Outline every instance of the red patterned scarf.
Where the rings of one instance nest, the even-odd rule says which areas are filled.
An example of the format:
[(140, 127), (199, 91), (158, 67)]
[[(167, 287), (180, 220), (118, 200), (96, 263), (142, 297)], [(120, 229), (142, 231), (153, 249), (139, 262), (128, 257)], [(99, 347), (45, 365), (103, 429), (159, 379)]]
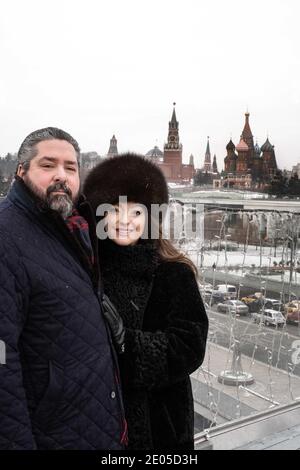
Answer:
[(73, 236), (75, 236), (78, 241), (86, 253), (92, 265), (94, 265), (94, 255), (90, 238), (89, 233), (89, 228), (88, 223), (79, 213), (76, 209), (73, 209), (72, 214), (65, 220), (66, 224)]

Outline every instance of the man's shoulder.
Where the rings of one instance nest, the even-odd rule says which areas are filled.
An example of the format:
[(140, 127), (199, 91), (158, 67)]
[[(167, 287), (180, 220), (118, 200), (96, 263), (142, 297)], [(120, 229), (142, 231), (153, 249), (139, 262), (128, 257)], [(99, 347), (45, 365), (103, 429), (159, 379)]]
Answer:
[(6, 197), (5, 199), (0, 202), (0, 231), (2, 227), (3, 229), (7, 228), (8, 224), (9, 224), (13, 223), (14, 219), (13, 214), (14, 211), (12, 202)]
[(12, 226), (18, 223), (19, 216), (20, 217), (24, 218), (21, 212), (13, 203), (7, 196), (3, 201), (0, 202), (0, 229), (3, 228), (8, 228), (8, 229)]
[(12, 204), (12, 202), (8, 199), (10, 198), (6, 197), (5, 198), (0, 200), (0, 214), (1, 214), (7, 210)]
[(6, 242), (10, 245), (14, 245), (17, 241), (21, 230), (29, 235), (30, 229), (30, 222), (27, 218), (25, 213), (12, 202), (9, 198), (5, 198), (0, 204), (0, 239), (2, 243)]
[(15, 218), (13, 215), (11, 208), (11, 203), (6, 201), (2, 201), (0, 205), (0, 251), (1, 255), (11, 253), (11, 251), (15, 251), (14, 245), (15, 245), (13, 240), (15, 231)]

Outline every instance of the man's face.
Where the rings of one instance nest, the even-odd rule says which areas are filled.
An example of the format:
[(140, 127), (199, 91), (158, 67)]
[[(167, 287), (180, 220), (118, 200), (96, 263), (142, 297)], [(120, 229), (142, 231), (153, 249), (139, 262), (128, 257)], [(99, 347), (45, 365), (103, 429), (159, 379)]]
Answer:
[(20, 165), (17, 173), (24, 181), (29, 188), (52, 209), (58, 211), (64, 218), (70, 215), (72, 212), (73, 205), (78, 196), (80, 184), (78, 163), (74, 147), (65, 140), (45, 140), (36, 145), (37, 155), (31, 160), (29, 169), (26, 172)]

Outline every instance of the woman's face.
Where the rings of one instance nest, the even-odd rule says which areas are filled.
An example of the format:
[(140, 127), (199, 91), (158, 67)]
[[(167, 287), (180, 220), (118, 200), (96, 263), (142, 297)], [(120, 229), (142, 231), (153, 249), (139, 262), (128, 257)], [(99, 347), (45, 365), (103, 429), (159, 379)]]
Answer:
[(146, 219), (144, 210), (138, 203), (128, 202), (121, 202), (120, 204), (113, 206), (115, 209), (108, 212), (105, 219), (107, 224), (106, 227), (108, 237), (118, 245), (123, 246), (135, 245), (141, 237), (144, 231)]

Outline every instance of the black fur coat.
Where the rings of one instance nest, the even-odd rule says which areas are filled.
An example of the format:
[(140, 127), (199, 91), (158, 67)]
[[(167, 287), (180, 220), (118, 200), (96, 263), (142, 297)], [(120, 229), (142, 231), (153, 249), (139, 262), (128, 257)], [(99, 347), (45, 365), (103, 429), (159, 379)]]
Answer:
[(151, 243), (143, 243), (128, 247), (121, 247), (108, 240), (100, 242), (99, 252), (105, 293), (110, 297), (123, 319), (126, 328), (125, 341), (125, 353), (119, 356), (125, 409), (128, 427), (130, 449), (163, 450), (193, 449), (194, 419), (192, 390), (189, 375), (200, 366), (204, 358), (208, 326), (208, 320), (194, 275), (187, 265), (177, 262), (160, 262), (156, 251)]

